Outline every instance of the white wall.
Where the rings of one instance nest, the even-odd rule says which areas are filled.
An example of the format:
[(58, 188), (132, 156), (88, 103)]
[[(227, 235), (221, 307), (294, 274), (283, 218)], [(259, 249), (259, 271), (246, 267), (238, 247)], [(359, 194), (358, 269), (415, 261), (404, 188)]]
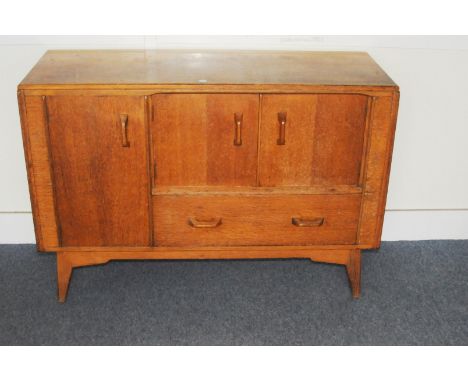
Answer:
[(385, 240), (454, 239), (468, 238), (468, 97), (465, 91), (468, 87), (468, 37), (420, 36), (179, 36), (114, 36), (110, 37), (98, 36), (0, 36), (0, 103), (1, 107), (0, 146), (0, 243), (34, 241), (16, 98), (16, 86), (43, 53), (48, 49), (79, 49), (128, 48), (143, 49), (172, 48), (269, 49), (298, 50), (367, 50), (399, 85), (401, 92), (400, 107), (383, 238)]

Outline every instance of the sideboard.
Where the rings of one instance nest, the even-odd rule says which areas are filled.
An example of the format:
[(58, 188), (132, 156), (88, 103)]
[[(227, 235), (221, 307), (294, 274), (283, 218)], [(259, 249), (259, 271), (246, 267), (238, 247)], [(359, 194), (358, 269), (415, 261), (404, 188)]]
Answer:
[(399, 98), (399, 88), (366, 52), (332, 52), (137, 50), (47, 51), (17, 88), (33, 216), (38, 250), (57, 252), (58, 300), (65, 301), (73, 268), (109, 262), (113, 260), (299, 258), (345, 266), (354, 298), (360, 296), (361, 250), (380, 247), (381, 235)]

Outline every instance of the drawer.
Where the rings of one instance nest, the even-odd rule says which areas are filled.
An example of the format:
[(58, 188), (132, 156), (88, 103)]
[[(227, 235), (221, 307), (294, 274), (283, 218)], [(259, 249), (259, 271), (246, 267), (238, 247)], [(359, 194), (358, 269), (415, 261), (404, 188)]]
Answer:
[(345, 195), (238, 195), (234, 196), (220, 195), (202, 195), (198, 196), (176, 195), (158, 195), (153, 198), (154, 224), (156, 246), (215, 246), (266, 245), (303, 245), (326, 244), (355, 244), (360, 208), (361, 194)]

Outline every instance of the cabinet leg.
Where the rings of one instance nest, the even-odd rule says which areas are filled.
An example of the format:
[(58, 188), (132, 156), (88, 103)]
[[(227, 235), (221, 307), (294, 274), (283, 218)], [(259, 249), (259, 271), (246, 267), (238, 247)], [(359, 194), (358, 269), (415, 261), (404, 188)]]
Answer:
[(66, 253), (57, 253), (57, 272), (58, 294), (58, 298), (59, 302), (63, 303), (66, 299), (68, 288), (72, 273), (73, 268), (72, 263), (68, 257)]
[(349, 252), (349, 256), (348, 261), (346, 265), (346, 268), (351, 288), (353, 298), (359, 298), (361, 290), (361, 250), (353, 250)]

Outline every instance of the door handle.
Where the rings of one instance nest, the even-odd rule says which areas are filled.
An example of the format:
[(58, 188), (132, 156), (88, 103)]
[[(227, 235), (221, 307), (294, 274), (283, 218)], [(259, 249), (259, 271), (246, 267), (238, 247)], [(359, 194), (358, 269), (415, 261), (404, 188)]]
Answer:
[(315, 227), (322, 226), (324, 222), (324, 218), (322, 217), (308, 218), (292, 217), (292, 224), (298, 227)]
[(222, 224), (222, 218), (213, 218), (205, 220), (200, 220), (194, 217), (190, 217), (188, 221), (189, 225), (195, 228), (215, 228)]
[(280, 145), (285, 145), (285, 133), (287, 117), (287, 113), (285, 112), (279, 112), (278, 114), (279, 128), (279, 137), (277, 140), (277, 144)]
[(241, 146), (242, 144), (242, 130), (243, 118), (243, 114), (241, 113), (235, 113), (234, 116), (235, 128), (235, 132), (234, 145), (237, 146)]
[(128, 115), (126, 114), (120, 114), (121, 133), (122, 143), (122, 147), (130, 147), (130, 144), (128, 138)]

